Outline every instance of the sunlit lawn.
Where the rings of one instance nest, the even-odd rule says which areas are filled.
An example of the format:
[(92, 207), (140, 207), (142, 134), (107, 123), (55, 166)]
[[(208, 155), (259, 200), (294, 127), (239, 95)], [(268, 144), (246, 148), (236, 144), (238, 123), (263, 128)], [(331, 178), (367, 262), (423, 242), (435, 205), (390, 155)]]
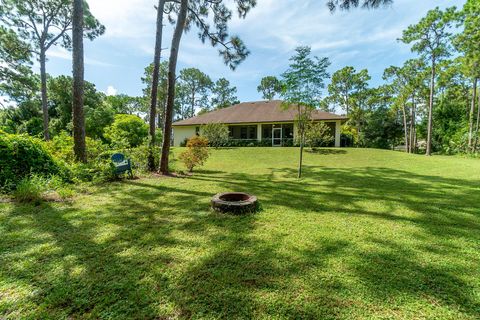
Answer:
[[(214, 318), (329, 319), (333, 318), (480, 319), (480, 160), (455, 157), (408, 155), (399, 152), (355, 149), (325, 149), (316, 154), (306, 153), (304, 179), (296, 180), (297, 148), (242, 148), (213, 151), (207, 165), (188, 178), (146, 178), (106, 184), (78, 197), (71, 203), (45, 203), (37, 207), (10, 203), (0, 204), (0, 318), (15, 319), (125, 319)], [(255, 193), (261, 201), (262, 211), (254, 215), (234, 217), (213, 213), (208, 210), (210, 197), (217, 192), (235, 190)]]

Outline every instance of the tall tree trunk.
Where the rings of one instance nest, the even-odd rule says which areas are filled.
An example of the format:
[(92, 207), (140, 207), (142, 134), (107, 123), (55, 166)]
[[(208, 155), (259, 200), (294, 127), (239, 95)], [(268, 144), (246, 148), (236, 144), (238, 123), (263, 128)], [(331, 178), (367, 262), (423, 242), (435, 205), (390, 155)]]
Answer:
[(409, 151), (408, 131), (407, 119), (406, 108), (405, 103), (403, 103), (402, 108), (403, 118), (404, 134), (405, 152), (408, 153)]
[(170, 49), (169, 67), (168, 74), (168, 79), (167, 100), (165, 113), (162, 151), (160, 169), (161, 174), (168, 174), (168, 167), (170, 147), (171, 141), (173, 113), (175, 98), (176, 70), (177, 61), (180, 41), (185, 27), (188, 5), (188, 0), (181, 0), (180, 7)]
[(166, 0), (159, 0), (157, 11), (156, 34), (153, 75), (152, 76), (151, 97), (150, 114), (149, 123), (150, 145), (148, 157), (148, 167), (150, 171), (155, 171), (155, 165), (154, 148), (156, 141), (156, 122), (155, 124), (157, 109), (159, 77), (161, 53), (162, 40), (163, 30), (163, 14)]
[(415, 96), (413, 93), (412, 98), (412, 107), (411, 112), (410, 131), (410, 136), (409, 149), (409, 153), (414, 153), (415, 151), (415, 117), (416, 119), (415, 111), (416, 107), (415, 100)]
[(193, 117), (195, 113), (195, 86), (194, 89), (192, 91), (192, 103), (191, 108), (190, 117)]
[(83, 19), (84, 15), (83, 8), (83, 0), (73, 0), (73, 7), (72, 31), (73, 65), (73, 95), (72, 116), (73, 128), (74, 148), (73, 146), (75, 157), (80, 161), (85, 162), (87, 161), (85, 136), (85, 122), (83, 109), (84, 99), (84, 58), (83, 35)]
[(47, 85), (46, 62), (46, 52), (42, 44), (42, 48), (40, 51), (40, 56), (39, 60), (40, 64), (41, 86), (41, 96), (42, 106), (43, 120), (44, 138), (47, 142), (50, 138), (49, 133), (49, 117), (48, 113), (47, 90)]
[(427, 139), (426, 153), (427, 157), (431, 155), (432, 143), (432, 139), (433, 117), (434, 98), (435, 82), (435, 67), (436, 69), (435, 57), (433, 57), (432, 60), (431, 84), (430, 87), (430, 97), (428, 115)]
[(302, 175), (303, 157), (304, 143), (305, 137), (304, 139), (305, 134), (303, 126), (303, 124), (300, 129), (300, 151), (299, 162), (298, 173), (297, 177), (300, 179)]
[(160, 109), (158, 113), (157, 111), (157, 129), (164, 131), (163, 130), (163, 111), (161, 110)]
[(480, 122), (480, 93), (478, 96), (477, 119), (476, 120), (475, 136), (473, 148), (473, 152), (476, 152), (477, 150), (478, 139)]
[(469, 115), (469, 127), (468, 144), (468, 148), (470, 152), (472, 149), (473, 138), (474, 124), (474, 120), (475, 106), (476, 100), (477, 82), (477, 78), (474, 78), (473, 83), (473, 87), (471, 105)]

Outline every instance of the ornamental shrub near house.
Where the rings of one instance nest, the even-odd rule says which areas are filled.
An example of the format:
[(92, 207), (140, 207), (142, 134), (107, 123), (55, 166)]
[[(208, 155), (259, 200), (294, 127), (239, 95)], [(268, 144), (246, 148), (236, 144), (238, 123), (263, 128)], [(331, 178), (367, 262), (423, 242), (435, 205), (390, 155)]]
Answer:
[(187, 150), (184, 151), (179, 155), (180, 161), (181, 159), (185, 166), (191, 173), (194, 167), (203, 165), (206, 160), (207, 160), (209, 156), (208, 145), (208, 140), (204, 137), (198, 136), (194, 136), (188, 140), (187, 145)]
[(325, 124), (320, 122), (315, 122), (311, 121), (313, 122), (308, 123), (306, 127), (305, 136), (305, 145), (312, 148), (319, 147), (325, 147), (329, 146), (334, 142), (334, 138), (331, 131), (331, 128)]
[(202, 126), (201, 135), (208, 139), (209, 145), (216, 148), (221, 147), (228, 143), (229, 137), (229, 131), (228, 126), (218, 123), (210, 123)]

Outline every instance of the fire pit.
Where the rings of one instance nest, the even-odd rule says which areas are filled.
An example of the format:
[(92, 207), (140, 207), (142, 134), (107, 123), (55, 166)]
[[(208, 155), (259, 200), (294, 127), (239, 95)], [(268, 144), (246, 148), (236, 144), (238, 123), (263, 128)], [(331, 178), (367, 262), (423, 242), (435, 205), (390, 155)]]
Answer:
[(216, 195), (212, 198), (211, 205), (213, 209), (220, 212), (236, 214), (240, 214), (244, 213), (253, 212), (257, 209), (258, 201), (256, 196), (250, 195), (246, 193), (236, 192), (230, 192), (228, 193), (220, 193)]

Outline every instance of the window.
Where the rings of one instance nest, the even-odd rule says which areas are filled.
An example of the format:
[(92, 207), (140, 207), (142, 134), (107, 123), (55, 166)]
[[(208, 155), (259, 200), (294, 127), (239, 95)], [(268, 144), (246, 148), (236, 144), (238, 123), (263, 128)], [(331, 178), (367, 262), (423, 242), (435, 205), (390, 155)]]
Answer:
[(273, 126), (270, 124), (263, 124), (262, 127), (262, 139), (271, 139), (272, 137), (272, 130)]
[(247, 139), (256, 140), (257, 138), (257, 127), (256, 125), (244, 126), (237, 125), (235, 126), (229, 126), (229, 135), (230, 139), (241, 139), (245, 140)]
[(283, 138), (286, 139), (293, 139), (293, 124), (284, 124), (282, 125), (283, 131)]
[(257, 139), (257, 126), (249, 126), (248, 129), (248, 139)]
[(240, 127), (240, 138), (243, 139), (247, 139), (247, 127)]
[(197, 126), (195, 129), (195, 132), (198, 137), (200, 134), (200, 127)]

